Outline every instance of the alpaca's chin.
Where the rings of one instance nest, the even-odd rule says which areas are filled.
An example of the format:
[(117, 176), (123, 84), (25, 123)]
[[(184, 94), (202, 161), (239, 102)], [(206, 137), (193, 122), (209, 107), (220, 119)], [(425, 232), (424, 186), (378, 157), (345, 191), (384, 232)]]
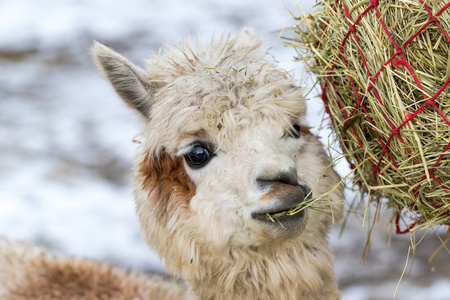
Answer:
[(268, 221), (259, 221), (264, 228), (265, 232), (270, 234), (274, 239), (287, 239), (294, 238), (299, 236), (305, 226), (306, 211), (302, 211), (293, 215), (286, 215), (278, 217)]

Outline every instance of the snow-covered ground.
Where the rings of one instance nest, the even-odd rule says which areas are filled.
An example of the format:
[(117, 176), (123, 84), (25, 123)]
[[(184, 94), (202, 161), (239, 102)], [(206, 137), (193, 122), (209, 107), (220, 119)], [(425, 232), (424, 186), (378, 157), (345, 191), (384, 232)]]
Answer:
[[(129, 267), (143, 271), (164, 273), (164, 266), (142, 240), (134, 210), (131, 187), (131, 161), (135, 147), (132, 140), (137, 127), (137, 118), (117, 97), (95, 70), (89, 58), (88, 49), (93, 39), (106, 43), (139, 64), (148, 53), (155, 51), (164, 43), (178, 42), (185, 34), (210, 36), (214, 33), (235, 32), (245, 24), (258, 30), (275, 58), (284, 68), (295, 71), (298, 77), (302, 77), (301, 64), (293, 62), (294, 50), (283, 46), (278, 30), (293, 24), (292, 16), (281, 5), (292, 11), (296, 1), (254, 0), (59, 0), (2, 0), (0, 4), (0, 234), (11, 239), (43, 244), (55, 251), (107, 261), (125, 268)], [(394, 236), (388, 248), (389, 229), (387, 212), (375, 226), (364, 265), (360, 263), (366, 240), (367, 229), (362, 229), (355, 214), (348, 218), (343, 235), (339, 238), (340, 224), (333, 230), (331, 239), (336, 257), (336, 267), (344, 299), (391, 299), (404, 268), (410, 243), (409, 236)], [(430, 232), (415, 250), (415, 259), (409, 276), (411, 258), (396, 295), (396, 299), (450, 299), (450, 254), (444, 249), (435, 259), (433, 273), (426, 260), (441, 243), (434, 233)], [(319, 101), (310, 95), (310, 121), (317, 126), (322, 118)], [(308, 0), (301, 3), (305, 10), (309, 10), (315, 2)], [(337, 166), (342, 175), (349, 171), (344, 163)]]

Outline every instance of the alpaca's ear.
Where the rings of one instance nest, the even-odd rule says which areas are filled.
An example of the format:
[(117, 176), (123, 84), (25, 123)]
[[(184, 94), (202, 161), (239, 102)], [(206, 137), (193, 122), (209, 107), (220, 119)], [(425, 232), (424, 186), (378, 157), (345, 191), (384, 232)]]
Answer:
[(147, 118), (149, 118), (151, 103), (151, 97), (153, 93), (152, 87), (146, 82), (143, 69), (139, 68), (122, 56), (109, 48), (95, 41), (91, 48), (91, 53), (94, 61), (100, 70), (110, 82), (120, 97), (129, 105), (138, 111)]

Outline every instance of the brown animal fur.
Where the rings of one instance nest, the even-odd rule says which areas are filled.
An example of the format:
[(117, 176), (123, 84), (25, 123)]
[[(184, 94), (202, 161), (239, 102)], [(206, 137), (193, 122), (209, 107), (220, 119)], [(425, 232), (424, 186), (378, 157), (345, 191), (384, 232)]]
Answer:
[(147, 278), (141, 275), (123, 271), (101, 263), (87, 260), (81, 260), (68, 257), (57, 257), (40, 248), (27, 246), (20, 243), (11, 243), (0, 237), (0, 299), (5, 300), (110, 300), (178, 300), (185, 299), (186, 290), (183, 286), (165, 282), (160, 277)]
[(149, 191), (149, 199), (152, 199), (152, 204), (158, 211), (155, 215), (164, 223), (171, 217), (167, 215), (172, 213), (179, 204), (188, 202), (195, 195), (195, 186), (187, 175), (181, 158), (172, 158), (163, 152), (156, 159), (147, 154), (144, 158), (138, 170), (139, 177), (142, 178), (141, 188), (145, 191)]

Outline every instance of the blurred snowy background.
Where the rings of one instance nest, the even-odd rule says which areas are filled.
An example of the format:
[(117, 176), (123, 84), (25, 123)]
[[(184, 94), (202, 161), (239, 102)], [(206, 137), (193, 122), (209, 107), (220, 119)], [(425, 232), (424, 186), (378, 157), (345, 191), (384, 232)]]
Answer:
[[(148, 52), (157, 51), (163, 43), (173, 44), (187, 34), (209, 37), (214, 33), (236, 32), (244, 25), (255, 27), (266, 41), (265, 45), (284, 68), (295, 71), (298, 78), (302, 78), (301, 64), (293, 62), (294, 49), (284, 48), (279, 36), (279, 30), (295, 23), (287, 10), (294, 10), (294, 0), (140, 0), (1, 0), (0, 5), (0, 234), (12, 239), (42, 244), (57, 252), (105, 261), (124, 268), (131, 268), (150, 273), (164, 273), (164, 267), (157, 256), (144, 244), (135, 215), (131, 186), (131, 161), (134, 150), (132, 140), (137, 128), (137, 118), (118, 98), (93, 67), (88, 52), (89, 44), (94, 39), (107, 44), (141, 65)], [(354, 214), (349, 217), (342, 235), (340, 235), (341, 224), (336, 225), (331, 238), (336, 258), (336, 268), (344, 299), (392, 299), (406, 262), (411, 237), (394, 235), (388, 247), (390, 228), (388, 224), (389, 213), (385, 213), (374, 229), (364, 265), (360, 263), (366, 242), (367, 231), (372, 222), (361, 229), (361, 218)], [(450, 299), (450, 254), (444, 249), (434, 260), (434, 270), (430, 269), (427, 260), (441, 244), (436, 234), (431, 230), (414, 250), (415, 258), (412, 267), (410, 255), (406, 271), (397, 291), (396, 299)], [(323, 115), (317, 93), (309, 96), (310, 120), (317, 128)], [(314, 1), (308, 0), (301, 3), (307, 12), (314, 5)], [(339, 164), (338, 171), (345, 175), (348, 171), (346, 164)], [(323, 142), (327, 143), (327, 131), (321, 131)]]

